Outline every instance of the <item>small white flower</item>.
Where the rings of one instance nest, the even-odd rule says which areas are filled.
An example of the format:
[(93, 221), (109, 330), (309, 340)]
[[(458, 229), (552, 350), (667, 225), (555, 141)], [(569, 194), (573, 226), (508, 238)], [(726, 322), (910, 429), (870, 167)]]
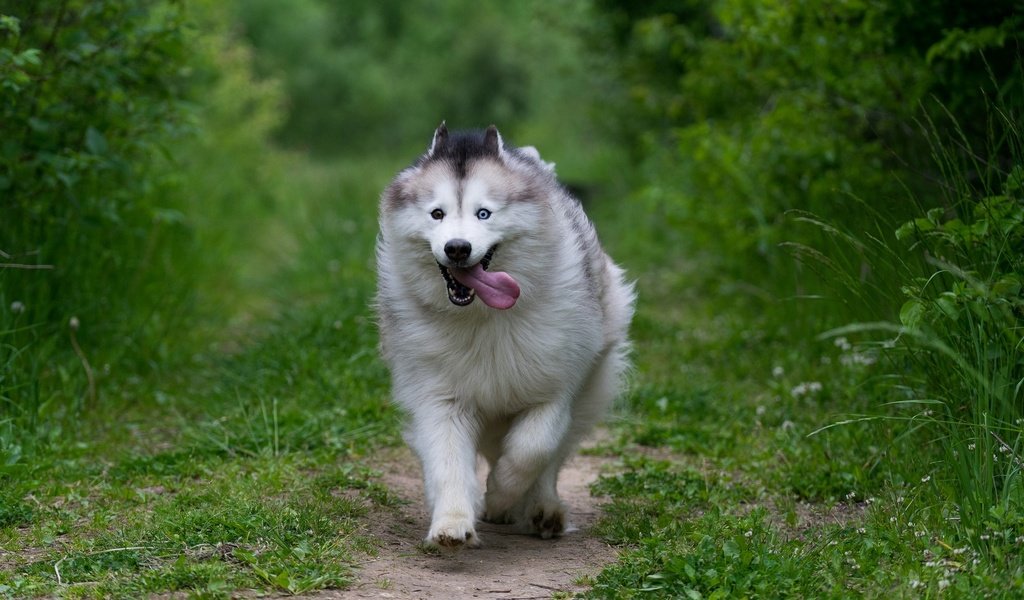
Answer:
[(856, 497), (856, 493), (855, 491), (851, 491), (844, 497), (848, 500), (851, 500), (855, 498)]
[(915, 533), (915, 537), (919, 538), (923, 538), (926, 534), (926, 532), (924, 531), (916, 531)]
[(990, 538), (992, 537), (988, 534), (983, 534), (978, 537), (982, 540), (985, 541), (992, 539)]
[(753, 535), (753, 531), (751, 530), (747, 530), (744, 534), (745, 537), (747, 538), (751, 538)]
[(926, 483), (930, 481), (931, 480), (931, 476), (929, 475), (925, 475), (927, 476), (922, 477), (921, 481), (922, 483)]
[(866, 528), (862, 527), (861, 527), (857, 529), (857, 533), (860, 534), (865, 534), (866, 532)]
[(890, 524), (891, 523), (893, 523), (897, 522), (897, 517), (893, 516), (892, 515), (889, 519)]
[(15, 314), (22, 314), (25, 310), (25, 305), (20, 301), (13, 301), (10, 306), (11, 312)]
[(975, 450), (976, 446), (976, 444), (975, 443), (971, 443), (967, 445), (968, 450)]
[(923, 585), (922, 582), (916, 579), (911, 579), (909, 582), (909, 586), (913, 589), (919, 588)]
[(761, 405), (760, 405), (756, 407), (755, 412), (757, 416), (763, 416), (766, 412), (767, 410), (765, 406)]
[(1018, 544), (1024, 543), (1024, 536), (1017, 536), (1014, 540), (1015, 543)]
[(845, 337), (837, 337), (834, 341), (834, 345), (844, 351), (849, 350), (853, 347)]
[(783, 367), (778, 365), (773, 367), (772, 372), (772, 377), (779, 378), (783, 376), (785, 372)]
[(950, 581), (947, 579), (942, 579), (938, 581), (938, 586), (941, 591), (950, 585)]
[(76, 331), (79, 329), (80, 325), (79, 319), (75, 316), (72, 316), (69, 320), (69, 326), (72, 331)]
[(898, 496), (896, 500), (897, 503), (903, 503), (905, 499), (903, 496)]

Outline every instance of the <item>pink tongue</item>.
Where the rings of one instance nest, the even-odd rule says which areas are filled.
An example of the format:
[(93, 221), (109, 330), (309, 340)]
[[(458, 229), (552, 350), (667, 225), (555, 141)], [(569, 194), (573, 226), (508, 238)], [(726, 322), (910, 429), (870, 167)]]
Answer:
[(462, 284), (473, 289), (483, 302), (492, 308), (505, 309), (511, 308), (516, 302), (520, 294), (520, 289), (518, 284), (511, 276), (504, 272), (490, 272), (483, 269), (480, 263), (468, 269), (452, 268), (450, 270), (453, 276)]

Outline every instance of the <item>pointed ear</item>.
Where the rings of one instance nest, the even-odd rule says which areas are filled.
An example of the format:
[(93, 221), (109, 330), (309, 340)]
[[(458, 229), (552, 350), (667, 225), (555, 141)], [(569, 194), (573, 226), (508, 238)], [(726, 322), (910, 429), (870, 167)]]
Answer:
[(484, 136), (484, 148), (487, 153), (500, 157), (503, 155), (503, 141), (495, 125), (491, 124), (486, 130)]
[(445, 121), (442, 122), (435, 131), (432, 141), (427, 154), (428, 157), (432, 156), (444, 148), (447, 143), (448, 137), (448, 132)]

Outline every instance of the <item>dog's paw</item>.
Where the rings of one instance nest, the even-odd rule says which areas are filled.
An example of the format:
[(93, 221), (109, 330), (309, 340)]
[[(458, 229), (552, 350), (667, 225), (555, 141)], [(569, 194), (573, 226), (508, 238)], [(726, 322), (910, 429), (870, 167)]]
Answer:
[(450, 515), (436, 520), (432, 525), (425, 541), (429, 545), (440, 548), (454, 550), (465, 546), (473, 548), (480, 546), (480, 541), (475, 531), (473, 520), (464, 516)]
[(527, 510), (526, 515), (531, 531), (544, 539), (548, 539), (562, 535), (566, 529), (567, 517), (566, 506), (556, 499), (552, 501), (539, 501)]

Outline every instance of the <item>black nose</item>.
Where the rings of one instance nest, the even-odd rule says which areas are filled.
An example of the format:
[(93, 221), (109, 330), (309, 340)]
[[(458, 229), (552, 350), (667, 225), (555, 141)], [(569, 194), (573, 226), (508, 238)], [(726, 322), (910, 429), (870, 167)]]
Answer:
[(452, 261), (459, 262), (463, 261), (470, 256), (472, 249), (470, 242), (466, 240), (457, 238), (448, 241), (444, 247), (444, 252)]

